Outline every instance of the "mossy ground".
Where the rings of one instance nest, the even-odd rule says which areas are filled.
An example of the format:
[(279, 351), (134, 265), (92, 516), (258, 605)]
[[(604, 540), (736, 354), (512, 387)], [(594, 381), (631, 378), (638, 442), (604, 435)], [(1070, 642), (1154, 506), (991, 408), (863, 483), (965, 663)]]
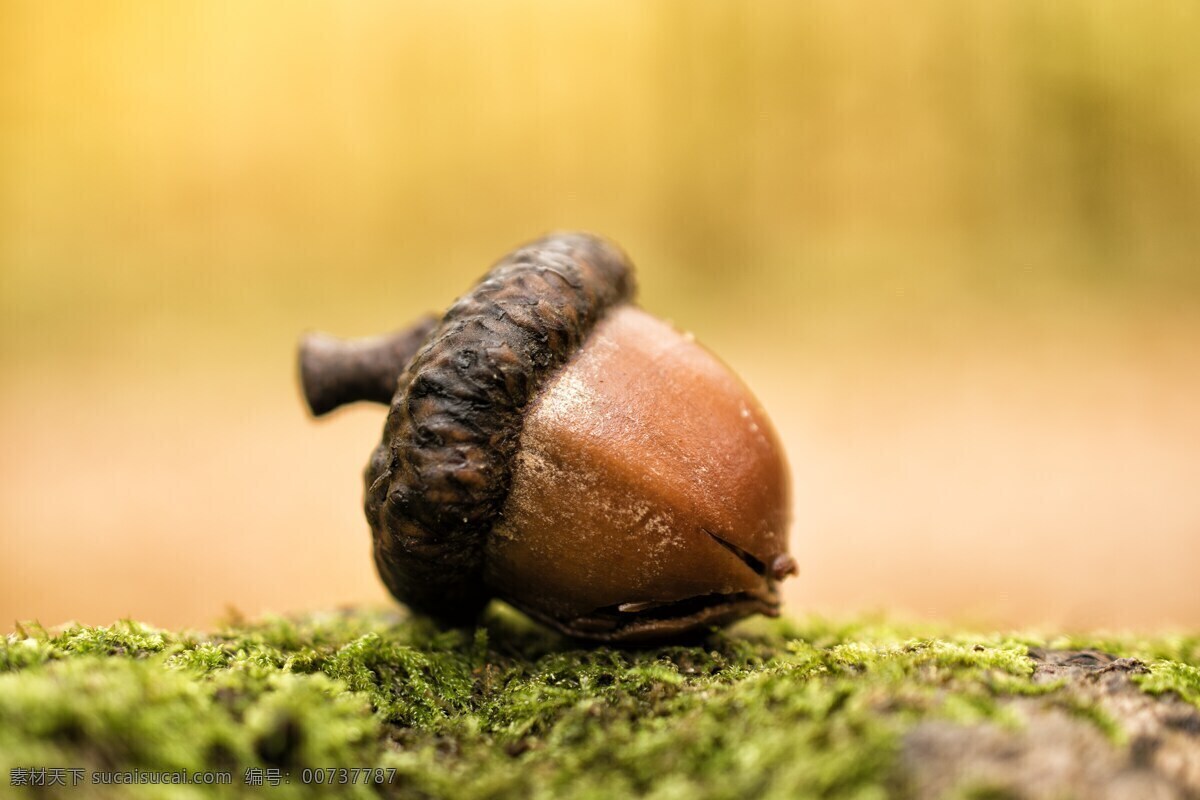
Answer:
[[(162, 797), (236, 796), (252, 790), (283, 799), (320, 793), (310, 768), (386, 768), (382, 784), (335, 772), (342, 796), (493, 798), (625, 797), (686, 798), (875, 798), (921, 794), (902, 767), (906, 736), (922, 723), (1019, 729), (1029, 723), (1028, 707), (1060, 711), (1101, 734), (1117, 750), (1130, 747), (1130, 732), (1094, 696), (1064, 690), (1064, 680), (1037, 680), (1030, 648), (1091, 648), (1144, 663), (1128, 680), (1149, 700), (1166, 696), (1192, 714), (1200, 704), (1200, 637), (1045, 641), (1032, 637), (959, 634), (867, 623), (760, 621), (713, 634), (697, 645), (638, 650), (582, 648), (541, 630), (501, 606), (474, 632), (446, 631), (387, 612), (352, 612), (228, 624), (210, 634), (162, 631), (128, 621), (108, 627), (69, 627), (53, 633), (28, 623), (0, 641), (0, 789), (18, 796), (49, 793)], [(93, 771), (229, 771), (229, 786), (104, 786), (91, 784)], [(81, 768), (84, 787), (24, 789), (9, 784), (34, 768)], [(277, 775), (280, 786), (246, 787), (246, 775)], [(964, 785), (955, 792), (987, 794), (989, 786)]]

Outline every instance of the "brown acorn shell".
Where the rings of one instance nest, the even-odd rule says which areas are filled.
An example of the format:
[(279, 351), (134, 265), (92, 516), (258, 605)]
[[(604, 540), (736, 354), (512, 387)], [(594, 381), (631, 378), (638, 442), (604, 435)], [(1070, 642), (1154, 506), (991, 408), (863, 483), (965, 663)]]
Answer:
[(778, 437), (753, 394), (723, 363), (689, 336), (629, 303), (611, 310), (594, 328), (586, 346), (550, 379), (526, 412), (508, 502), (487, 543), (485, 578), (501, 598), (563, 632), (578, 638), (625, 643), (664, 640), (757, 613), (778, 614), (777, 582), (794, 570), (787, 539), (790, 482)]

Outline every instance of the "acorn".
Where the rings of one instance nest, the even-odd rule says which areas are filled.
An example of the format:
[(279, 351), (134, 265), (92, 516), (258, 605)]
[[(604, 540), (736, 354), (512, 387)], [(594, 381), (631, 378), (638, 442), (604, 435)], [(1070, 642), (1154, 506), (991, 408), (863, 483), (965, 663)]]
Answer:
[(383, 435), (365, 470), (365, 512), (373, 535), (375, 564), (390, 593), (415, 611), (454, 625), (469, 624), (494, 597), (573, 638), (612, 643), (661, 642), (755, 614), (779, 615), (778, 583), (797, 569), (788, 553), (789, 483), (782, 447), (764, 411), (745, 385), (718, 359), (687, 335), (633, 305), (633, 266), (618, 246), (593, 235), (567, 232), (538, 240), (509, 253), (439, 319), (427, 318), (393, 335), (347, 342), (322, 334), (308, 334), (300, 345), (300, 372), (305, 397), (314, 416), (359, 399), (391, 403)]

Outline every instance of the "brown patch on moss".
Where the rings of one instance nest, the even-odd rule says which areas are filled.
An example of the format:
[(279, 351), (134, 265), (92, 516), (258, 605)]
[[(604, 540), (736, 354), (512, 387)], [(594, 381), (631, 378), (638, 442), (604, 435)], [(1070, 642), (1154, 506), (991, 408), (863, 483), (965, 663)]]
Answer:
[(1130, 678), (1150, 672), (1138, 659), (1122, 658), (1096, 650), (1057, 650), (1034, 648), (1028, 653), (1035, 665), (1032, 681), (1038, 684), (1063, 683), (1060, 689), (1042, 697), (1006, 697), (1002, 703), (1021, 723), (1017, 729), (992, 722), (964, 725), (942, 720), (921, 721), (904, 736), (898, 770), (906, 790), (916, 797), (966, 796), (1028, 798), (1088, 797), (1103, 800), (1141, 800), (1200, 797), (1200, 710), (1173, 695), (1155, 696), (1146, 693)]

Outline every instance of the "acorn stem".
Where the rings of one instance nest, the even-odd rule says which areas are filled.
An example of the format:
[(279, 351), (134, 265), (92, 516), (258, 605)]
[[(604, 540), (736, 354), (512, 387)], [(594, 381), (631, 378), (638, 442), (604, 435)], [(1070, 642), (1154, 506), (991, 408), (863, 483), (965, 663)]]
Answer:
[(390, 334), (356, 339), (341, 339), (325, 333), (311, 332), (304, 335), (299, 343), (299, 367), (302, 391), (313, 416), (321, 416), (343, 405), (358, 401), (368, 401), (389, 404), (397, 387), (398, 378), (438, 323), (437, 317), (426, 316), (407, 328)]

